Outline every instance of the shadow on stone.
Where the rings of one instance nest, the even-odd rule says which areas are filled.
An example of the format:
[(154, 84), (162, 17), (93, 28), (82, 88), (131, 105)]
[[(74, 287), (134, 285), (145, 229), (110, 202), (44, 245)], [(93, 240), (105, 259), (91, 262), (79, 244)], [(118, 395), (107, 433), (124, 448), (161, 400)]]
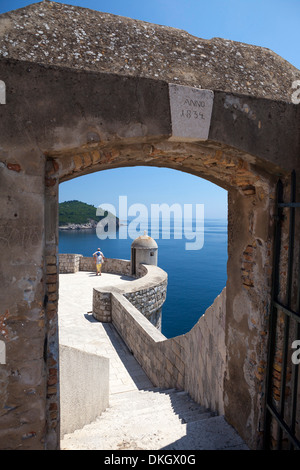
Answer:
[(118, 356), (133, 381), (135, 385), (139, 390), (146, 389), (153, 386), (151, 382), (144, 371), (115, 328), (111, 323), (103, 323), (102, 325)]

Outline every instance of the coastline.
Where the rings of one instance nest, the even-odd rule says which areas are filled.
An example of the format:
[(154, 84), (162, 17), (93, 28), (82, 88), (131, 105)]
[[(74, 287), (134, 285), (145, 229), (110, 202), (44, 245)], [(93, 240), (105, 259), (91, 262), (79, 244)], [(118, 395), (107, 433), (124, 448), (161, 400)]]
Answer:
[(97, 225), (97, 223), (87, 223), (85, 224), (69, 224), (66, 226), (59, 226), (59, 230), (63, 230), (67, 231), (74, 230), (95, 230)]
[[(74, 224), (76, 223), (60, 226), (57, 228), (60, 230), (66, 231), (77, 230), (96, 230), (96, 229), (98, 222), (94, 222), (96, 221), (88, 223), (82, 224)], [(128, 224), (117, 223), (119, 222), (117, 221), (116, 229), (117, 228), (118, 230), (119, 226), (126, 225)]]

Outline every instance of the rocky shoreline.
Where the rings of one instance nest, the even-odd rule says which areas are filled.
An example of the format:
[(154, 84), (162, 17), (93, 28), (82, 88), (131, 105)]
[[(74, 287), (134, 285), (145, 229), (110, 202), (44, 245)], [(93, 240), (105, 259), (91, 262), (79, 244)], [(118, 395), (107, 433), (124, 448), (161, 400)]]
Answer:
[(59, 226), (59, 230), (91, 230), (96, 229), (97, 224), (98, 223), (94, 221), (92, 222), (91, 222), (83, 224), (70, 224), (63, 226)]
[[(68, 230), (66, 231), (75, 230), (96, 230), (97, 224), (100, 222), (94, 221), (90, 221), (90, 222), (83, 224), (79, 224), (71, 223), (67, 225), (59, 226), (59, 230)], [(125, 225), (123, 224), (119, 224), (119, 220), (117, 218), (116, 225), (117, 230), (119, 227), (119, 225)]]

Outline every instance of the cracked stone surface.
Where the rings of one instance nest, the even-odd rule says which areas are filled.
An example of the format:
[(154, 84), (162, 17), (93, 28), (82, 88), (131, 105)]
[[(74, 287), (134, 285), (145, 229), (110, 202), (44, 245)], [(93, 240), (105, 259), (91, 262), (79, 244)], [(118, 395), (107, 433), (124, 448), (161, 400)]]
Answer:
[(44, 1), (0, 15), (0, 57), (83, 70), (114, 73), (124, 75), (145, 77), (188, 86), (233, 92), (260, 97), (291, 102), (293, 80), (300, 79), (300, 71), (269, 49), (219, 38), (203, 39), (193, 36), (185, 31), (79, 7)]

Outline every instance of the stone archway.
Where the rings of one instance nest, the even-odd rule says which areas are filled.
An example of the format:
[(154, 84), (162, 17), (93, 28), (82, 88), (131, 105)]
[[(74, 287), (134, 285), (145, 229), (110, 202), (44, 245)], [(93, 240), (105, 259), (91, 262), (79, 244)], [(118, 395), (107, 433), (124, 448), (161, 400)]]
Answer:
[[(23, 10), (1, 16), (0, 25), (7, 31), (0, 44), (5, 53), (0, 61), (0, 79), (6, 84), (6, 104), (1, 106), (1, 151), (2, 224), (0, 233), (2, 293), (0, 318), (1, 332), (6, 345), (6, 365), (1, 367), (2, 441), (3, 448), (57, 448), (59, 432), (57, 298), (58, 182), (95, 171), (133, 165), (151, 165), (168, 167), (203, 177), (227, 189), (229, 193), (229, 252), (225, 323), (227, 362), (224, 383), (225, 416), (252, 448), (260, 448), (264, 397), (266, 347), (272, 268), (272, 241), (274, 194), (276, 178), (280, 175), (285, 182), (292, 169), (299, 171), (299, 110), (291, 101), (289, 88), (299, 72), (272, 53), (263, 49), (220, 40), (204, 41), (175, 30), (123, 19), (45, 1), (24, 9), (30, 14), (21, 38), (18, 26)], [(213, 106), (207, 136), (179, 135), (175, 129), (169, 82), (195, 89), (201, 87), (213, 91)], [(81, 19), (81, 30), (87, 29), (90, 22), (110, 31), (119, 30), (118, 52), (128, 43), (127, 67), (119, 62), (121, 54), (109, 54), (109, 45), (103, 42), (101, 52), (96, 43), (90, 44), (89, 55), (83, 38), (79, 53), (74, 47), (72, 28), (77, 17)], [(157, 68), (145, 69), (140, 55), (135, 61), (134, 46), (138, 42), (145, 48), (153, 47)], [(190, 58), (185, 68), (169, 54), (167, 44), (174, 37), (181, 41), (181, 51)], [(46, 38), (33, 39), (41, 21), (47, 21), (51, 33), (44, 49), (41, 45)], [(63, 37), (67, 45), (62, 55), (54, 54), (55, 37)], [(57, 36), (60, 14), (66, 15), (65, 34)], [(26, 40), (37, 40), (35, 51), (30, 57), (26, 50)], [(151, 33), (151, 40), (145, 41), (136, 27)], [(243, 60), (244, 73), (235, 66), (237, 60)], [(200, 52), (197, 60), (193, 57), (195, 46)], [(155, 45), (158, 37), (163, 50), (158, 50)], [(220, 56), (218, 61), (213, 60), (213, 49)], [(228, 77), (223, 81), (228, 62), (234, 64), (227, 69)], [(203, 59), (207, 65), (205, 75), (201, 67)], [(263, 72), (259, 66), (262, 56), (265, 64)], [(14, 37), (17, 42), (15, 48), (10, 48)], [(97, 51), (99, 58), (90, 58)]]
[[(73, 153), (49, 155), (47, 181), (49, 186), (47, 190), (51, 195), (50, 204), (57, 200), (57, 185), (60, 179), (60, 169), (64, 168), (62, 179), (68, 178), (104, 168), (112, 168), (134, 164), (149, 164), (157, 166), (165, 166), (203, 176), (217, 182), (229, 190), (229, 245), (228, 276), (226, 302), (226, 335), (228, 362), (227, 375), (231, 374), (224, 389), (228, 405), (225, 410), (226, 416), (244, 437), (245, 422), (254, 411), (258, 412), (255, 419), (262, 420), (263, 396), (257, 389), (263, 389), (263, 375), (266, 345), (262, 346), (261, 341), (267, 330), (267, 313), (271, 283), (270, 277), (271, 269), (272, 230), (269, 217), (273, 210), (272, 201), (274, 194), (274, 176), (266, 175), (260, 169), (251, 167), (242, 153), (227, 147), (223, 150), (221, 146), (211, 143), (207, 147), (203, 144), (175, 143), (164, 140), (154, 144), (136, 143), (113, 145), (100, 149), (94, 146), (90, 150), (85, 149)], [(50, 243), (48, 249), (57, 250)], [(256, 402), (260, 402), (259, 409)]]

